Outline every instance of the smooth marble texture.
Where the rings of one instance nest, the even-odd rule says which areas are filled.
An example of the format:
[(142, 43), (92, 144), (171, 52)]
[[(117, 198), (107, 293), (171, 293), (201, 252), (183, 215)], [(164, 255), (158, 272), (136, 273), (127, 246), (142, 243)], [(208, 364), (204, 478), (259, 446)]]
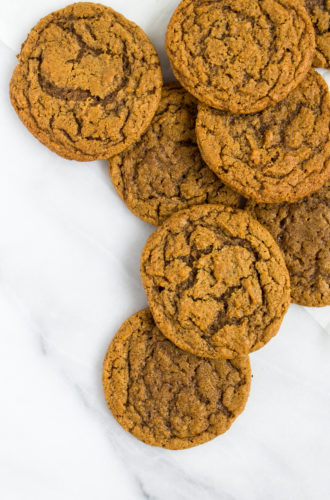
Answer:
[[(102, 361), (109, 342), (123, 321), (131, 314), (147, 304), (139, 277), (139, 257), (145, 241), (154, 228), (133, 216), (117, 196), (107, 175), (106, 162), (81, 163), (66, 161), (44, 148), (21, 124), (9, 102), (8, 85), (20, 46), (29, 30), (43, 15), (65, 5), (54, 0), (4, 1), (0, 5), (0, 134), (1, 140), (0, 187), (0, 500), (141, 500), (325, 500), (330, 498), (330, 362), (329, 307), (318, 310), (291, 305), (278, 336), (264, 348), (251, 356), (253, 375), (251, 394), (245, 411), (226, 434), (200, 447), (176, 452), (149, 447), (123, 431), (113, 418), (104, 403), (101, 383)], [(143, 27), (160, 52), (166, 78), (172, 78), (163, 45), (166, 24), (178, 1), (146, 0), (124, 2), (117, 0), (110, 5)], [(330, 72), (322, 71), (330, 84)]]

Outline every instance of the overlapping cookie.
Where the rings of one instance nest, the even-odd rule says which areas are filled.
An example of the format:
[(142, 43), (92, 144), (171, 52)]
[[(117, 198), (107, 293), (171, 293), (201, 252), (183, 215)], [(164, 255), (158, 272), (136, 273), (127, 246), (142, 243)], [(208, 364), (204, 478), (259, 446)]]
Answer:
[(290, 276), (292, 301), (305, 306), (321, 306), (330, 305), (330, 180), (323, 188), (311, 196), (294, 203), (270, 204), (256, 204), (250, 200), (246, 206), (247, 211), (269, 230), (282, 250)]
[(218, 175), (220, 179), (241, 194), (260, 203), (294, 202), (320, 189), (330, 177), (330, 97), (327, 84), (317, 72), (311, 70), (301, 84), (279, 103), (258, 113), (247, 115), (233, 115), (200, 104), (196, 126), (197, 140), (203, 158), (211, 169)]
[(149, 237), (141, 256), (141, 276), (149, 305), (155, 321), (162, 333), (179, 347), (198, 356), (230, 359), (245, 355), (264, 346), (277, 332), (290, 302), (290, 288), (289, 275), (281, 251), (268, 231), (245, 211), (219, 205), (199, 205), (174, 214)]
[(155, 324), (148, 308), (131, 316), (122, 326), (111, 342), (105, 358), (103, 370), (103, 384), (106, 401), (114, 416), (123, 428), (145, 443), (171, 449), (184, 449), (206, 442), (225, 432), (236, 418), (243, 410), (249, 394), (251, 377), (249, 358), (245, 357), (232, 361), (203, 359), (181, 350), (163, 336)]
[(240, 207), (240, 196), (230, 188), (224, 185), (220, 180), (207, 166), (202, 159), (196, 143), (195, 124), (197, 113), (197, 101), (177, 83), (171, 83), (163, 87), (160, 105), (148, 129), (138, 142), (123, 152), (109, 159), (109, 173), (114, 186), (122, 199), (135, 215), (152, 224), (158, 225), (173, 213), (190, 206), (203, 203), (221, 203), (234, 207)]
[(313, 61), (313, 66), (330, 69), (330, 0), (301, 0), (310, 16), (315, 30), (316, 48)]

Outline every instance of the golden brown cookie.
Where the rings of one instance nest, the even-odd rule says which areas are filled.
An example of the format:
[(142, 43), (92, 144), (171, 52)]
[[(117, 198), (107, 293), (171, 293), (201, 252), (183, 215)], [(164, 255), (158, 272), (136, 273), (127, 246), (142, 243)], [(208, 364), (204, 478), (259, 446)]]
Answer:
[(149, 237), (141, 256), (141, 275), (148, 302), (155, 321), (161, 332), (180, 348), (199, 356), (229, 359), (245, 355), (263, 346), (277, 333), (290, 301), (290, 290), (289, 277), (281, 251), (268, 231), (244, 211), (220, 205), (200, 205), (179, 212), (168, 219)]
[(311, 18), (315, 31), (316, 45), (316, 49), (313, 61), (313, 66), (330, 69), (330, 0), (302, 0)]
[(240, 196), (231, 189), (224, 185), (202, 160), (196, 143), (195, 126), (197, 111), (197, 101), (176, 82), (163, 86), (161, 101), (157, 111), (148, 129), (138, 142), (123, 152), (109, 159), (109, 173), (114, 186), (122, 199), (133, 213), (147, 222), (157, 226), (173, 213), (190, 206), (203, 203), (220, 203), (239, 208)]
[(299, 0), (183, 0), (176, 9), (169, 23), (166, 35), (166, 48), (174, 74), (184, 87), (200, 101), (215, 108), (236, 113), (250, 113), (260, 111), (284, 99), (303, 79), (311, 66), (314, 53), (315, 43), (314, 31), (310, 18)]
[(33, 28), (23, 45), (18, 57), (19, 63), (15, 69), (10, 84), (10, 95), (12, 103), (21, 120), (34, 136), (49, 148), (65, 158), (83, 161), (107, 158), (122, 151), (136, 141), (149, 125), (156, 110), (160, 99), (162, 80), (160, 64), (156, 51), (145, 34), (139, 27), (111, 9), (102, 5), (87, 2), (73, 4), (44, 18)]
[(244, 408), (249, 394), (251, 375), (249, 358), (245, 357), (232, 361), (203, 359), (181, 350), (163, 336), (155, 324), (148, 308), (131, 316), (122, 326), (111, 342), (104, 361), (103, 384), (106, 401), (115, 418), (123, 428), (145, 443), (170, 449), (184, 449), (206, 442), (225, 432)]
[(259, 113), (248, 115), (233, 115), (200, 105), (196, 124), (197, 140), (203, 158), (211, 169), (218, 175), (220, 179), (241, 194), (260, 203), (268, 203), (293, 202), (320, 189), (330, 177), (330, 98), (327, 85), (319, 74), (311, 70), (304, 81), (281, 102)]
[(282, 250), (290, 276), (292, 301), (305, 306), (321, 306), (330, 305), (330, 181), (322, 189), (311, 196), (292, 204), (287, 203), (277, 204), (257, 204), (248, 200), (246, 207), (250, 214), (268, 229)]

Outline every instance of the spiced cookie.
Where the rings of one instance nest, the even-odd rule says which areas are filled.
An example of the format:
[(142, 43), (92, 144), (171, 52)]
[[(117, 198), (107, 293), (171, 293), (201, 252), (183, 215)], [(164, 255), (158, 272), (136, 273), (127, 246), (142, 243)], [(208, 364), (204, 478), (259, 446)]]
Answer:
[(200, 205), (179, 212), (168, 219), (149, 237), (141, 257), (141, 275), (149, 305), (155, 321), (161, 332), (180, 348), (199, 356), (229, 359), (245, 355), (260, 348), (277, 333), (290, 301), (290, 290), (289, 277), (282, 254), (270, 233), (246, 212), (219, 205)]
[(330, 98), (327, 85), (319, 74), (311, 70), (303, 82), (282, 101), (274, 106), (256, 114), (246, 115), (232, 115), (200, 104), (196, 126), (198, 144), (203, 158), (211, 169), (218, 175), (220, 179), (241, 194), (260, 203), (294, 202), (320, 189), (330, 177)]
[(148, 129), (138, 142), (123, 152), (109, 159), (109, 173), (114, 186), (122, 199), (133, 213), (147, 222), (158, 225), (173, 213), (190, 206), (203, 203), (221, 203), (239, 208), (240, 196), (222, 183), (218, 178), (207, 166), (201, 158), (196, 142), (195, 125), (197, 110), (197, 101), (177, 83), (171, 83), (163, 87), (160, 105)]
[(303, 80), (311, 66), (315, 47), (315, 38), (313, 26), (307, 12), (299, 0), (183, 0), (174, 13), (169, 23), (166, 35), (166, 48), (174, 74), (184, 87), (200, 101), (215, 108), (236, 113), (251, 113), (260, 111), (282, 100)]
[(249, 359), (245, 357), (232, 361), (203, 359), (181, 350), (163, 336), (155, 324), (148, 308), (131, 316), (122, 326), (110, 344), (104, 363), (103, 384), (106, 401), (115, 418), (123, 428), (145, 443), (170, 449), (184, 449), (206, 442), (227, 431), (234, 420), (243, 410), (249, 394), (251, 375)]
[(10, 84), (10, 95), (12, 103), (21, 120), (34, 136), (49, 148), (65, 158), (83, 161), (107, 158), (122, 151), (137, 140), (150, 123), (160, 100), (162, 81), (160, 64), (156, 51), (143, 31), (137, 26), (110, 8), (97, 4), (85, 2), (73, 4), (42, 19), (32, 30), (23, 45), (18, 57), (19, 63), (15, 69)]
[(311, 18), (315, 30), (316, 46), (316, 50), (313, 61), (313, 66), (330, 69), (330, 0), (302, 0)]
[(248, 201), (246, 207), (250, 214), (268, 229), (277, 242), (283, 253), (290, 276), (292, 301), (305, 306), (321, 306), (330, 305), (330, 181), (322, 189), (311, 196), (292, 204), (286, 203), (272, 205), (258, 204)]

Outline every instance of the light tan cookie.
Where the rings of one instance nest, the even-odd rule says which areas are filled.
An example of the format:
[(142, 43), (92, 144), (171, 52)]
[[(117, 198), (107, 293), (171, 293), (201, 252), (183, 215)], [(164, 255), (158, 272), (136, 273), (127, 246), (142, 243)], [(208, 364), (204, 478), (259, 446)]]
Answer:
[(34, 136), (49, 148), (65, 158), (86, 161), (107, 158), (127, 148), (138, 139), (150, 123), (159, 103), (162, 83), (160, 64), (156, 51), (143, 31), (137, 26), (113, 10), (100, 4), (84, 2), (70, 5), (43, 18), (30, 32), (18, 57), (19, 63), (15, 69), (10, 84), (10, 95), (12, 103), (21, 120)]
[(260, 203), (294, 202), (320, 189), (330, 177), (330, 96), (326, 82), (316, 71), (311, 70), (303, 82), (282, 101), (274, 106), (258, 113), (247, 115), (234, 115), (216, 110), (200, 104), (196, 126), (197, 140), (203, 158), (211, 169), (217, 174), (222, 181), (244, 196)]
[(155, 321), (161, 332), (180, 348), (199, 356), (230, 359), (245, 355), (265, 345), (277, 332), (290, 302), (290, 289), (289, 276), (281, 251), (268, 231), (244, 211), (219, 205), (200, 205), (184, 210), (173, 215), (149, 237), (141, 256), (141, 276), (149, 305)]
[(166, 36), (166, 48), (174, 74), (184, 87), (200, 101), (215, 108), (236, 113), (251, 113), (260, 111), (282, 100), (303, 80), (311, 66), (315, 47), (315, 38), (313, 26), (306, 10), (298, 0), (182, 0), (173, 15), (168, 26)]
[(249, 394), (251, 375), (250, 364), (247, 356), (233, 361), (203, 359), (181, 350), (163, 336), (155, 324), (148, 308), (131, 316), (122, 326), (111, 342), (104, 361), (103, 380), (105, 399), (114, 416), (123, 428), (147, 444), (172, 449), (184, 449), (206, 442), (227, 431), (235, 419), (243, 410)]

